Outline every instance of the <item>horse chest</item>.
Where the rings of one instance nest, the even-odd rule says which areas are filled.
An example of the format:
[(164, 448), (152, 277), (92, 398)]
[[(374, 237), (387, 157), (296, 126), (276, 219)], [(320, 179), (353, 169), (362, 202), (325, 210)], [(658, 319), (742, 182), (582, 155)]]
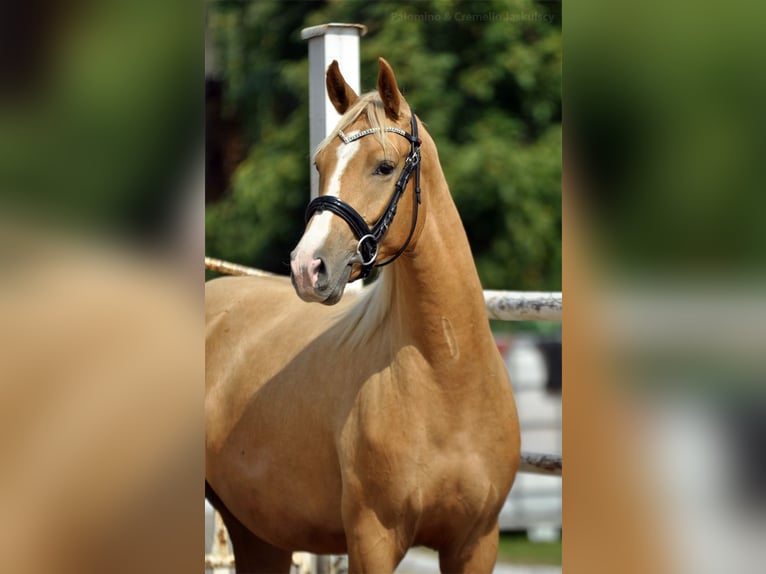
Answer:
[(339, 442), (340, 458), (354, 470), (364, 488), (384, 492), (391, 496), (406, 496), (411, 493), (454, 491), (459, 499), (466, 491), (466, 481), (504, 482), (504, 478), (494, 471), (493, 459), (507, 457), (513, 428), (508, 428), (508, 422), (514, 420), (512, 404), (507, 404), (502, 396), (496, 400), (473, 402), (451, 393), (433, 393), (433, 386), (423, 386), (421, 393), (413, 386), (402, 392), (397, 392), (390, 380), (379, 385), (371, 384), (358, 398), (356, 406)]
[(385, 522), (409, 529), (414, 543), (439, 547), (445, 538), (454, 539), (461, 536), (463, 529), (496, 515), (510, 485), (511, 476), (507, 458), (501, 459), (504, 469), (499, 469), (492, 450), (475, 443), (486, 438), (469, 430), (448, 429), (445, 425), (429, 426), (426, 420), (406, 427), (398, 417), (390, 417), (391, 425), (385, 428), (372, 424), (360, 428), (346, 465), (340, 465), (353, 470), (347, 474), (343, 489), (380, 514)]

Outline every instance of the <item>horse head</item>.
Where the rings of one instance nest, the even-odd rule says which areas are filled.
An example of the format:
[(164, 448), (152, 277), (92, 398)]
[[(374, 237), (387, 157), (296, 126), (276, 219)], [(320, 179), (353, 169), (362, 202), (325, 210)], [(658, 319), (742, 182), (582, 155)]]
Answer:
[[(417, 118), (413, 115), (400, 92), (392, 68), (380, 57), (377, 90), (359, 97), (345, 80), (335, 60), (329, 67), (325, 78), (328, 96), (341, 117), (337, 127), (318, 147), (314, 156), (314, 163), (319, 174), (319, 197), (310, 203), (307, 212), (307, 226), (301, 239), (291, 254), (291, 278), (297, 293), (303, 300), (331, 305), (339, 302), (347, 283), (366, 277), (372, 267), (390, 263), (407, 249), (417, 227), (417, 212), (420, 201), (420, 143)], [(413, 201), (398, 202), (405, 195), (411, 195)]]

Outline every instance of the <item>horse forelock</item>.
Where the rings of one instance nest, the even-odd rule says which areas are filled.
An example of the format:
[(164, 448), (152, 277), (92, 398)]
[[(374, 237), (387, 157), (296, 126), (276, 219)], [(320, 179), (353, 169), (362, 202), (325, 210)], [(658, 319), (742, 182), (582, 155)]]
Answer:
[(387, 155), (392, 151), (393, 146), (382, 130), (389, 124), (387, 120), (384, 107), (379, 95), (376, 91), (371, 91), (359, 97), (357, 101), (352, 105), (340, 119), (334, 130), (318, 144), (312, 155), (312, 161), (315, 161), (318, 154), (332, 143), (338, 139), (338, 131), (344, 131), (357, 121), (362, 114), (366, 113), (367, 118), (370, 128), (380, 130), (372, 134), (384, 149)]

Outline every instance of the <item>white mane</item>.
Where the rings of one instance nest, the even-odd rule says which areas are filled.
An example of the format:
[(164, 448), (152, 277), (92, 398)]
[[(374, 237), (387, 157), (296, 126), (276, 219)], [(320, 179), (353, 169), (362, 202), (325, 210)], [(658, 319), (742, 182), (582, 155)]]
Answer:
[(392, 274), (387, 270), (383, 270), (375, 282), (364, 288), (354, 305), (349, 309), (344, 309), (338, 317), (338, 325), (344, 327), (338, 342), (342, 344), (347, 344), (353, 347), (359, 347), (368, 343), (373, 339), (379, 327), (384, 321), (391, 305), (393, 282)]

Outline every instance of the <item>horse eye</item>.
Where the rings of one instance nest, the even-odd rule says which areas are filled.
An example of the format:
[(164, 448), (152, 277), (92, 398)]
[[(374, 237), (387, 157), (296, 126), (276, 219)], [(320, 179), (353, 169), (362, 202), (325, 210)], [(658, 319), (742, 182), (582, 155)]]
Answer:
[(378, 166), (374, 172), (374, 175), (389, 175), (393, 172), (394, 168), (393, 164), (389, 162), (382, 162)]

